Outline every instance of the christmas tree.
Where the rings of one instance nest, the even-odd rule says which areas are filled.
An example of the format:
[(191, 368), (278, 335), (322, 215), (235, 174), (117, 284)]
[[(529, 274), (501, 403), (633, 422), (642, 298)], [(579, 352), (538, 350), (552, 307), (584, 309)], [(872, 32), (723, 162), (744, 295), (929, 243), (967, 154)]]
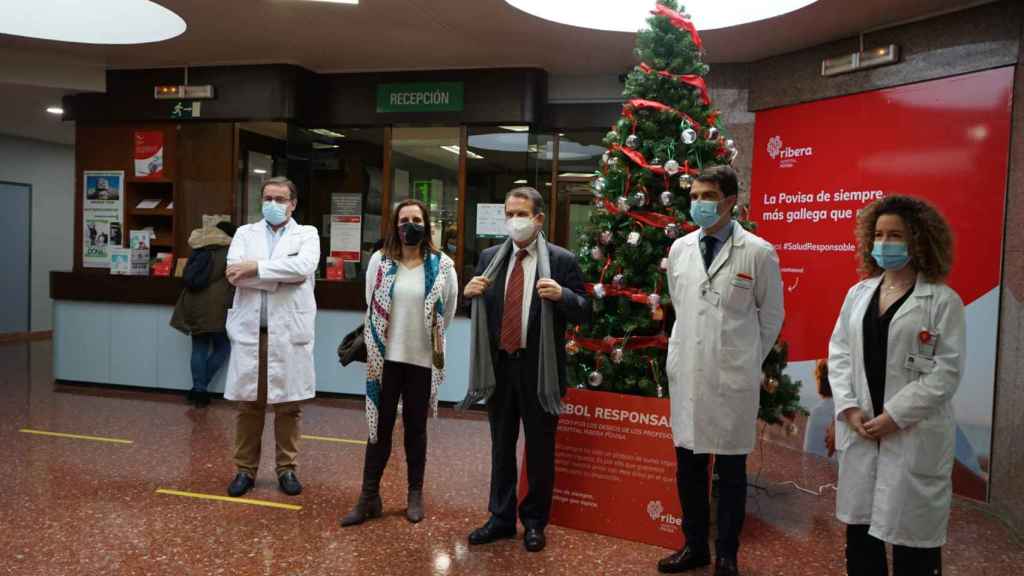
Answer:
[[(668, 251), (675, 239), (698, 228), (689, 217), (689, 192), (694, 177), (704, 168), (718, 164), (730, 164), (738, 153), (733, 141), (723, 136), (703, 78), (710, 70), (702, 60), (702, 43), (694, 25), (674, 0), (664, 0), (655, 6), (646, 28), (638, 33), (635, 52), (640, 62), (626, 77), (622, 115), (603, 140), (607, 148), (593, 182), (594, 206), (588, 225), (582, 232), (579, 259), (595, 309), (592, 323), (577, 327), (567, 342), (571, 378), (578, 386), (630, 394), (664, 397), (669, 393), (665, 371), (667, 344), (673, 318), (665, 277)], [(784, 377), (785, 355), (774, 352), (765, 363), (766, 380), (762, 383), (762, 405), (771, 407), (770, 418), (798, 413), (799, 385)], [(741, 212), (739, 223), (750, 229), (754, 227)]]

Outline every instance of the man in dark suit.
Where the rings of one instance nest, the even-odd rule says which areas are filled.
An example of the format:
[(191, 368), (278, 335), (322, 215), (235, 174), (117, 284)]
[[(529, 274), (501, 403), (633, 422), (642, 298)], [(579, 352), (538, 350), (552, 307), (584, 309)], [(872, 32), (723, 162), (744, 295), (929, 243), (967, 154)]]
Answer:
[[(492, 465), (489, 509), (491, 516), (487, 523), (470, 534), (469, 544), (485, 544), (516, 535), (517, 501), (517, 468), (516, 449), (521, 419), (525, 431), (528, 492), (518, 508), (518, 515), (525, 528), (524, 545), (528, 551), (539, 552), (546, 546), (544, 531), (549, 519), (554, 479), (554, 457), (559, 401), (566, 388), (565, 334), (568, 323), (580, 324), (589, 320), (591, 309), (575, 254), (546, 242), (540, 234), (545, 220), (543, 198), (534, 188), (520, 187), (509, 191), (505, 201), (506, 228), (511, 238), (511, 245), (492, 246), (481, 253), (474, 278), (469, 281), (463, 293), (467, 299), (484, 297), (490, 356), (493, 362), (494, 387), (487, 404), (492, 441)], [(542, 348), (553, 344), (556, 366), (542, 366)], [(543, 334), (540, 327), (550, 319), (551, 335)], [(543, 277), (544, 262), (550, 267), (549, 277)], [(501, 253), (504, 261), (491, 263)], [(541, 298), (550, 302), (550, 306), (542, 306)], [(552, 376), (542, 380), (542, 372)], [(546, 388), (554, 386), (557, 377), (557, 390)]]

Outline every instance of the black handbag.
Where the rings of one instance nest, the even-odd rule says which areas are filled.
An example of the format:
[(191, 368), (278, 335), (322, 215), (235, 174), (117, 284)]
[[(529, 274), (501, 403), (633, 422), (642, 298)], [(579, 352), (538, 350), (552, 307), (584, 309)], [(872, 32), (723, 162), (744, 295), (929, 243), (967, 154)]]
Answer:
[(364, 325), (362, 324), (344, 337), (338, 347), (337, 351), (340, 362), (342, 366), (346, 366), (354, 361), (366, 363), (367, 359), (367, 351), (364, 339)]

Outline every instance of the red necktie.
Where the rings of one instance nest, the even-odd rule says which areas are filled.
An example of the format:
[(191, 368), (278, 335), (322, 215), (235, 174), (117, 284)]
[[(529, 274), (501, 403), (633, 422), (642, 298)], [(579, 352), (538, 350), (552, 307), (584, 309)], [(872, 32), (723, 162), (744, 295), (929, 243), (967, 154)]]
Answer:
[(525, 249), (517, 252), (512, 271), (506, 289), (502, 321), (502, 327), (500, 345), (501, 349), (507, 352), (512, 353), (522, 348), (522, 306), (524, 283), (524, 275), (522, 262), (528, 253)]

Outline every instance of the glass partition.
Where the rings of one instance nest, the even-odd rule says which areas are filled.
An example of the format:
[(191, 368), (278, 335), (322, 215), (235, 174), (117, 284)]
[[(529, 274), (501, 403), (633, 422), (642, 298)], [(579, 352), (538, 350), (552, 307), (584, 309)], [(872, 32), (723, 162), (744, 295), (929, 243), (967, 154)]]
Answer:
[(444, 251), (454, 259), (459, 231), (457, 226), (459, 193), (459, 149), (460, 131), (459, 127), (397, 127), (392, 130), (391, 155), (392, 180), (391, 185), (391, 203), (392, 207), (403, 200), (413, 198), (421, 200), (429, 207), (432, 227), (432, 239), (435, 247)]

